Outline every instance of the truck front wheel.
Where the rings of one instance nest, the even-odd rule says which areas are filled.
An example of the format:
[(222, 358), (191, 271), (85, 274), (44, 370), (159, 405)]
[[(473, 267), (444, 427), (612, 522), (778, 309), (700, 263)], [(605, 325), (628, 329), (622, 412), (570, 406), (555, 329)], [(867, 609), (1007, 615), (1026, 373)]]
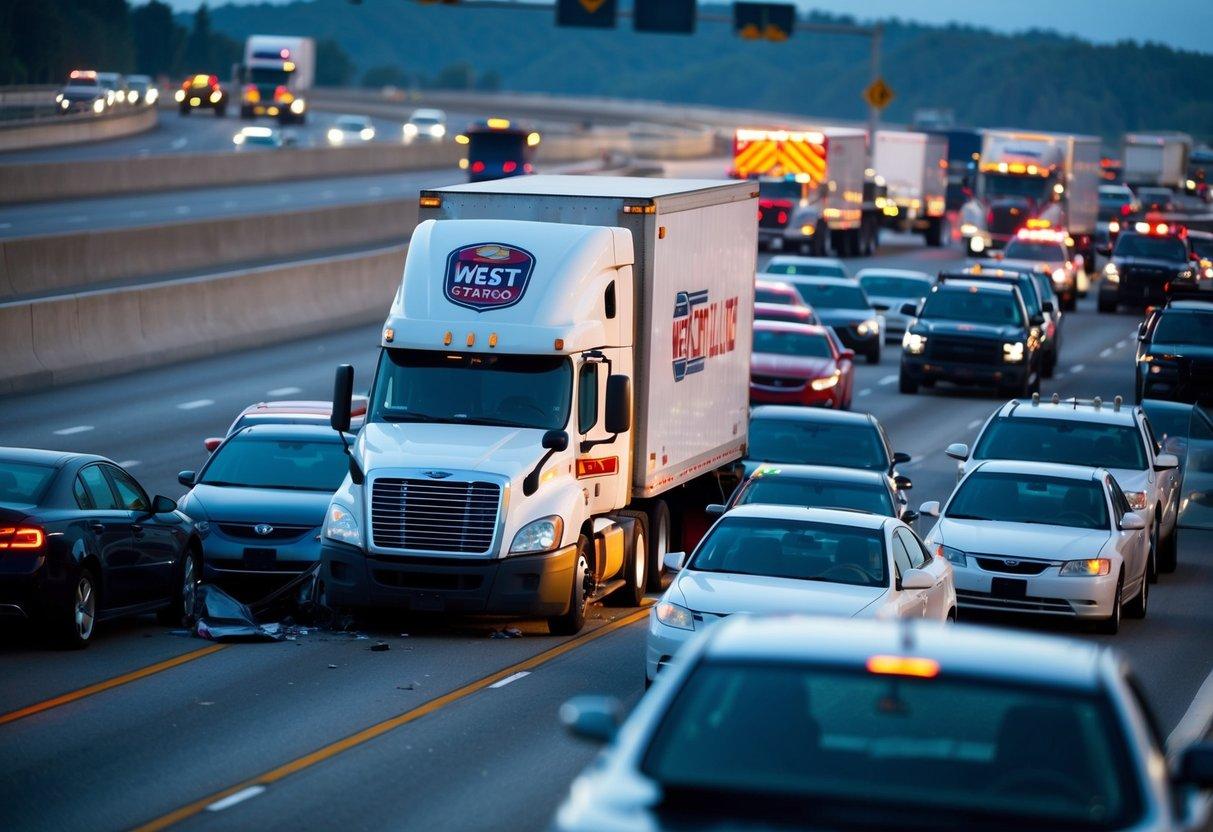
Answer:
[(632, 511), (621, 511), (619, 515), (632, 517), (631, 532), (624, 565), (620, 576), (624, 581), (624, 585), (612, 593), (606, 600), (613, 606), (630, 607), (640, 606), (646, 591), (649, 572), (648, 516), (644, 512)]
[(578, 538), (577, 550), (571, 585), (569, 606), (565, 613), (547, 618), (549, 631), (552, 635), (576, 635), (584, 626), (585, 622), (588, 594), (587, 583), (590, 579), (589, 552), (590, 548), (588, 539), (583, 535)]

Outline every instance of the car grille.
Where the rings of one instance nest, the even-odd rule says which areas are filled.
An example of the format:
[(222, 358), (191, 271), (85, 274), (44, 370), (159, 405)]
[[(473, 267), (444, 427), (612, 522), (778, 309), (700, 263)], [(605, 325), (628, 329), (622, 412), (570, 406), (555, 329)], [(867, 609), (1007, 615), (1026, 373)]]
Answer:
[[(236, 539), (252, 541), (274, 541), (293, 540), (299, 538), (316, 527), (312, 526), (264, 524), (252, 524), (218, 523), (218, 528), (224, 535)], [(270, 531), (265, 534), (259, 534), (255, 530), (258, 525), (265, 525), (270, 526)]]
[(1047, 561), (1039, 561), (976, 555), (975, 559), (981, 569), (990, 572), (996, 572), (1005, 574), (1026, 575), (1039, 575), (1052, 564)]
[(762, 375), (753, 375), (750, 382), (755, 386), (773, 390), (784, 391), (796, 391), (803, 390), (806, 385), (806, 380), (802, 379)]
[(928, 336), (927, 357), (932, 360), (986, 365), (1002, 363), (1002, 342), (982, 339), (962, 338), (943, 336)]
[(1162, 269), (1151, 268), (1136, 266), (1125, 266), (1122, 272), (1121, 279), (1121, 290), (1122, 296), (1135, 297), (1146, 299), (1161, 299), (1164, 295), (1164, 284), (1175, 276), (1172, 272)]
[(1012, 599), (995, 597), (988, 593), (956, 589), (957, 602), (962, 606), (968, 606), (986, 609), (1025, 612), (1073, 614), (1073, 607), (1064, 599), (1026, 596), (1028, 597)]
[(498, 518), (501, 490), (499, 484), (488, 482), (456, 482), (384, 477), (373, 481), (371, 501), (371, 527), (374, 544), (379, 547), (409, 551), (430, 551), (487, 554), (493, 545)]

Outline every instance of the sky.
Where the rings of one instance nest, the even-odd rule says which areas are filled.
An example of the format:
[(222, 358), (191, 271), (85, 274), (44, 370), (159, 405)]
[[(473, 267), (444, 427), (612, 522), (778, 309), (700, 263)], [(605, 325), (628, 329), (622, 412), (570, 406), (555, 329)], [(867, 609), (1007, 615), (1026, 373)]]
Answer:
[[(964, 23), (1006, 32), (1014, 32), (1032, 28), (1052, 29), (1098, 42), (1113, 42), (1126, 39), (1158, 42), (1177, 48), (1213, 53), (1213, 0), (915, 0), (909, 4), (904, 0), (794, 0), (802, 8), (852, 15), (864, 20), (894, 17), (931, 24)], [(178, 11), (188, 11), (196, 8), (201, 0), (166, 0)], [(221, 5), (226, 0), (210, 0), (210, 6)]]

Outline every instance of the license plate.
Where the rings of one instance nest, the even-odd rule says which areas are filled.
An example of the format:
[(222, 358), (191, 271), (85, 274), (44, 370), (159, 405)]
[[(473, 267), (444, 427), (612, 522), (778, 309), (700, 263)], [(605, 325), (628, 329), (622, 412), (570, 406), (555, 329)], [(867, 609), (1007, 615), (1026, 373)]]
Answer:
[(997, 578), (993, 578), (991, 582), (991, 593), (995, 598), (1014, 599), (1021, 599), (1026, 597), (1027, 581), (1019, 579)]
[(265, 569), (272, 568), (276, 562), (276, 549), (268, 548), (250, 548), (244, 549), (244, 564), (247, 568), (258, 569)]

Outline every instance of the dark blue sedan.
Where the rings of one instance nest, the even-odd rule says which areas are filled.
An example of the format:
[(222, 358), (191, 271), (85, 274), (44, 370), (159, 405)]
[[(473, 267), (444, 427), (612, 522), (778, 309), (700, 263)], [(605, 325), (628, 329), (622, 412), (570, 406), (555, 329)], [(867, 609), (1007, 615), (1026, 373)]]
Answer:
[(320, 557), (319, 535), (329, 501), (350, 468), (338, 434), (327, 425), (272, 425), (247, 426), (225, 439), (199, 472), (181, 471), (177, 478), (191, 490), (181, 499), (181, 507), (195, 522), (202, 542), (205, 579), (209, 582), (245, 589), (273, 589), (311, 567)]
[(179, 624), (192, 612), (200, 570), (201, 548), (192, 523), (167, 496), (150, 497), (132, 475), (105, 457), (56, 451), (0, 448), (0, 617), (34, 620), (47, 627), (57, 642), (67, 647), (80, 648), (90, 643), (96, 621), (157, 610), (164, 624)]

